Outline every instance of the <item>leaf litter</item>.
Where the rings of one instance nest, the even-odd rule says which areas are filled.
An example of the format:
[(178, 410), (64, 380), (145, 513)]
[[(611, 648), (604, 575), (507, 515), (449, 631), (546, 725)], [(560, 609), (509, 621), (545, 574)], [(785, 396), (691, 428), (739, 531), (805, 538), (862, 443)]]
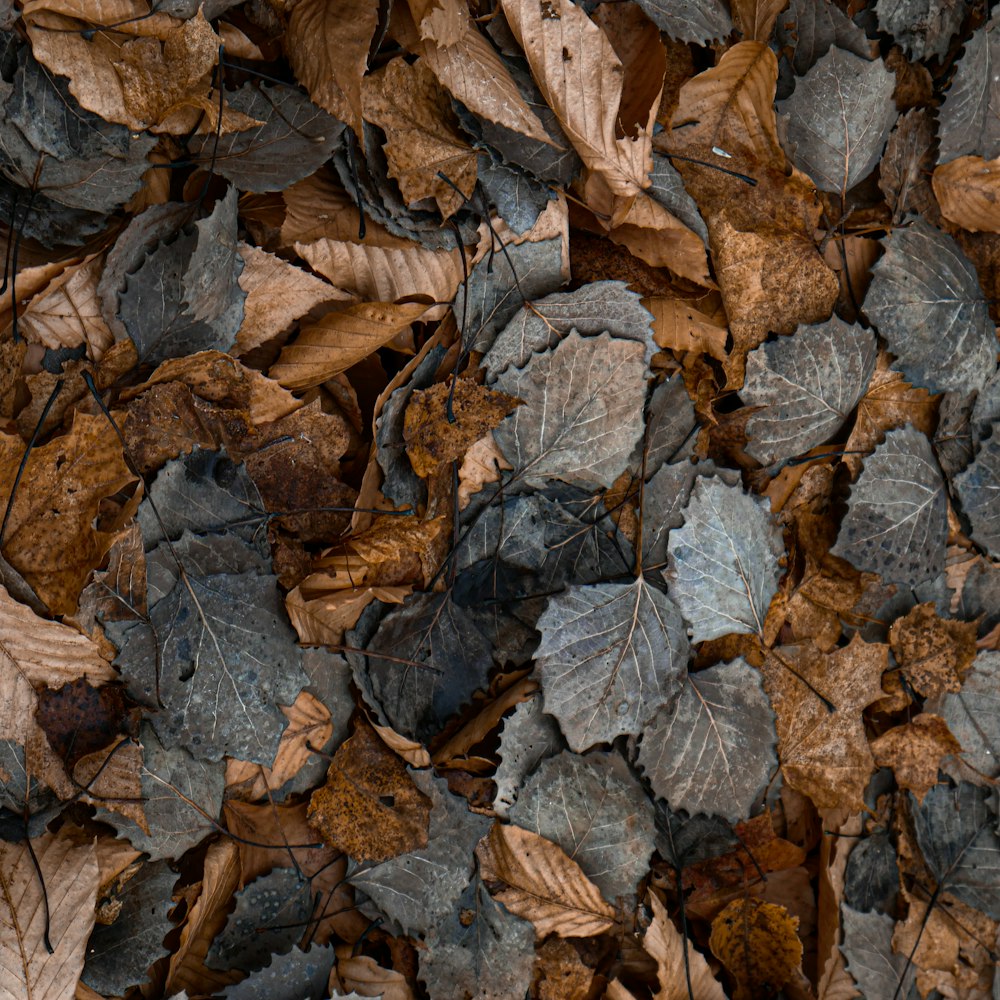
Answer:
[(949, 0), (578, 4), (563, 0), (370, 2), (281, 4), (30, 0), (0, 17), (0, 212), (4, 247), (0, 561), (0, 845), (0, 994), (12, 997), (451, 998), (869, 996), (995, 996), (997, 808), (999, 375), (997, 369), (996, 17)]

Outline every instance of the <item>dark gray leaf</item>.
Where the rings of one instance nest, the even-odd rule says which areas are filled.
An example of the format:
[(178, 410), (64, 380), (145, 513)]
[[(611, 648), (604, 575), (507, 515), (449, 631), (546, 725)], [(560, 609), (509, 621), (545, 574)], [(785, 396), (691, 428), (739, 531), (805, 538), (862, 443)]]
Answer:
[(639, 5), (657, 26), (672, 38), (685, 42), (703, 45), (713, 40), (725, 39), (732, 30), (732, 22), (726, 5), (720, 0), (639, 0)]
[(804, 76), (829, 49), (834, 46), (853, 53), (863, 58), (872, 58), (872, 46), (861, 29), (830, 0), (791, 0), (787, 9), (777, 17), (776, 35), (779, 45), (793, 49), (792, 65), (797, 76)]
[(986, 549), (995, 557), (1000, 556), (1000, 477), (1000, 435), (995, 433), (981, 445), (972, 464), (954, 479), (954, 485), (961, 508), (971, 523), (971, 533), (973, 540)]
[(61, 204), (40, 193), (32, 196), (27, 189), (9, 182), (0, 174), (0, 218), (10, 220), (16, 206), (20, 215), (24, 215), (24, 207), (31, 198), (32, 209), (19, 224), (22, 237), (36, 240), (44, 246), (49, 248), (59, 245), (76, 246), (85, 242), (87, 238), (108, 226), (109, 220), (107, 214), (72, 208)]
[(178, 876), (162, 861), (144, 863), (115, 897), (121, 908), (112, 924), (95, 924), (87, 946), (86, 961), (81, 979), (90, 988), (104, 995), (124, 995), (130, 986), (143, 985), (147, 980), (147, 971), (152, 963), (170, 952), (163, 945), (163, 939), (173, 927), (167, 915), (173, 906), (171, 895)]
[(915, 108), (900, 116), (889, 138), (879, 168), (879, 186), (893, 212), (894, 223), (898, 224), (908, 212), (925, 213), (935, 202), (929, 179), (934, 167), (935, 120), (928, 108)]
[[(523, 306), (525, 299), (532, 301), (553, 291), (562, 285), (562, 241), (557, 239), (508, 246), (507, 251), (483, 258), (470, 272), (468, 282), (460, 286), (456, 294), (453, 311), (457, 321), (464, 324), (464, 341), (472, 350), (484, 353), (490, 349), (497, 334)], [(466, 294), (469, 305), (465, 307)]]
[(236, 908), (228, 917), (225, 926), (212, 943), (205, 960), (209, 968), (224, 970), (236, 968), (248, 971), (261, 968), (267, 964), (271, 955), (289, 952), (302, 937), (313, 908), (312, 894), (309, 882), (300, 878), (292, 868), (275, 869), (254, 881), (235, 894)]
[(525, 233), (535, 224), (539, 215), (554, 195), (549, 188), (522, 170), (507, 166), (487, 154), (479, 154), (478, 159), (478, 180), (482, 185), (487, 198), (502, 219), (518, 235)]
[(670, 591), (690, 626), (691, 640), (697, 642), (732, 633), (760, 633), (781, 572), (777, 562), (784, 553), (781, 533), (774, 524), (765, 501), (746, 493), (738, 486), (730, 486), (717, 477), (697, 479), (686, 509), (684, 526), (671, 531), (668, 541)]
[(292, 86), (246, 83), (238, 92), (226, 94), (226, 105), (266, 124), (254, 128), (217, 137), (212, 134), (193, 144), (193, 152), (200, 156), (205, 166), (225, 177), (242, 191), (262, 192), (280, 191), (311, 174), (326, 162), (339, 144), (344, 125), (311, 102), (305, 95)]
[(599, 743), (610, 743), (620, 735), (638, 735), (653, 716), (678, 697), (690, 653), (683, 623), (674, 603), (641, 578), (630, 584), (602, 584), (572, 587), (550, 599), (536, 626), (543, 636), (535, 655), (547, 713), (556, 717), (570, 747), (580, 753)]
[(877, 911), (894, 915), (899, 887), (899, 873), (897, 865), (897, 854), (886, 832), (880, 831), (856, 844), (850, 855), (845, 875), (844, 897), (846, 904), (863, 913)]
[(976, 393), (948, 392), (942, 397), (938, 412), (938, 421), (933, 440), (934, 449), (942, 470), (946, 476), (950, 480), (967, 467), (973, 456), (973, 433), (971, 423), (971, 416)]
[(977, 446), (982, 440), (994, 433), (994, 426), (1000, 424), (1000, 370), (992, 374), (986, 384), (977, 394), (973, 405), (971, 417), (974, 442)]
[(597, 281), (570, 292), (556, 292), (534, 302), (531, 308), (522, 308), (500, 333), (482, 361), (489, 381), (495, 381), (508, 367), (523, 368), (534, 354), (555, 347), (573, 330), (584, 336), (592, 336), (607, 332), (616, 338), (631, 340), (644, 345), (646, 365), (658, 348), (652, 338), (652, 315), (642, 306), (640, 296), (620, 281)]
[(947, 162), (964, 155), (978, 155), (990, 160), (1000, 155), (1000, 75), (997, 70), (1000, 60), (1000, 14), (995, 14), (987, 24), (977, 30), (966, 44), (964, 53), (958, 61), (954, 75), (939, 114), (940, 162)]
[(688, 194), (680, 175), (665, 155), (653, 152), (653, 169), (650, 175), (651, 184), (646, 192), (703, 239), (708, 244), (708, 230), (693, 198)]
[(395, 731), (426, 743), (468, 702), (476, 691), (485, 687), (488, 673), (492, 666), (492, 642), (482, 627), (481, 613), (455, 605), (448, 594), (419, 593), (408, 597), (402, 606), (397, 606), (388, 611), (365, 646), (366, 656), (353, 656), (355, 679), (367, 702)]
[[(144, 723), (140, 738), (143, 754), (143, 768), (141, 774), (141, 790), (148, 833), (117, 811), (98, 808), (97, 817), (110, 824), (137, 849), (150, 855), (151, 861), (179, 858), (183, 853), (203, 840), (214, 829), (206, 816), (216, 819), (220, 813), (225, 782), (223, 764), (197, 760), (179, 745), (164, 746), (149, 723)], [(183, 799), (177, 792), (196, 803), (200, 812)]]
[(913, 587), (936, 576), (943, 571), (947, 530), (947, 499), (941, 474), (926, 436), (909, 426), (889, 432), (873, 454), (865, 459), (862, 473), (851, 489), (847, 512), (831, 552), (862, 570), (877, 573), (885, 583), (897, 583)]
[(897, 358), (897, 366), (911, 384), (927, 388), (934, 392), (979, 390), (995, 370), (996, 336), (974, 267), (952, 238), (917, 218), (908, 228), (894, 230), (886, 239), (886, 252), (873, 268), (873, 277), (863, 307)]
[(469, 812), (465, 800), (449, 793), (445, 781), (428, 772), (411, 772), (413, 783), (432, 800), (427, 846), (382, 863), (355, 868), (349, 877), (350, 882), (367, 894), (384, 914), (399, 924), (405, 933), (426, 933), (443, 922), (453, 912), (455, 905), (469, 884), (473, 871), (475, 845), (485, 834), (490, 824), (489, 819)]
[(746, 381), (739, 395), (747, 405), (763, 408), (751, 416), (747, 424), (747, 452), (764, 465), (792, 458), (827, 440), (840, 429), (867, 388), (877, 359), (877, 342), (873, 334), (856, 324), (848, 325), (835, 316), (824, 323), (800, 329), (792, 336), (765, 343), (747, 356)]
[(318, 947), (313, 945), (308, 952), (303, 952), (297, 947), (285, 955), (276, 957), (268, 967), (255, 972), (238, 984), (226, 988), (222, 995), (227, 1000), (323, 1000), (328, 994), (328, 982), (335, 958), (333, 945)]
[(511, 821), (557, 843), (598, 887), (606, 899), (631, 898), (638, 882), (646, 873), (655, 838), (654, 808), (618, 753), (590, 753), (584, 756), (565, 751), (544, 761), (525, 784), (510, 814)]
[(966, 621), (982, 617), (979, 628), (979, 633), (982, 637), (1000, 623), (1000, 566), (989, 562), (981, 562), (971, 568), (961, 592), (956, 616)]
[(584, 337), (574, 330), (553, 349), (532, 356), (524, 368), (508, 368), (493, 387), (525, 402), (494, 431), (495, 440), (526, 485), (537, 487), (554, 478), (589, 488), (609, 487), (625, 468), (642, 431), (646, 368), (644, 344), (616, 338), (607, 333)]
[(696, 863), (734, 851), (739, 844), (739, 840), (728, 823), (717, 816), (696, 815), (689, 817), (684, 813), (673, 813), (663, 800), (658, 800), (655, 807), (657, 828), (656, 847), (663, 858), (678, 871)]
[(960, 783), (956, 788), (938, 784), (928, 792), (921, 805), (910, 795), (916, 838), (927, 865), (941, 890), (949, 892), (963, 902), (984, 912), (995, 920), (1000, 919), (1000, 838), (997, 833), (997, 815), (989, 806), (990, 791), (968, 783)]
[[(979, 652), (958, 693), (946, 693), (927, 704), (926, 710), (942, 717), (962, 748), (961, 760), (987, 779), (1000, 777), (1000, 652)], [(960, 767), (960, 773), (969, 778), (970, 773), (968, 768)], [(973, 775), (973, 783), (984, 783)]]
[(787, 138), (792, 147), (786, 150), (797, 167), (807, 173), (821, 190), (844, 195), (873, 170), (879, 159), (896, 118), (895, 106), (892, 100), (895, 78), (880, 60), (871, 61), (833, 46), (797, 84), (792, 96), (777, 104), (778, 112), (788, 116)]
[(687, 676), (677, 705), (660, 710), (645, 730), (639, 747), (638, 762), (649, 779), (655, 794), (667, 801), (671, 809), (721, 816), (733, 824), (750, 817), (751, 808), (777, 769), (775, 717), (763, 688), (760, 672), (739, 659)]
[(28, 772), (25, 766), (25, 746), (11, 739), (0, 739), (0, 767), (4, 776), (0, 784), (0, 840), (19, 842), (25, 837), (25, 826), (24, 813), (28, 811), (27, 834), (30, 839), (44, 835), (47, 824), (62, 810), (63, 805), (49, 788)]
[(933, 57), (943, 58), (948, 50), (951, 39), (959, 30), (969, 9), (968, 0), (878, 0), (875, 7), (879, 28), (891, 36), (915, 60), (929, 59)]
[(512, 914), (490, 896), (480, 878), (476, 876), (444, 923), (434, 929), (427, 939), (427, 947), (421, 950), (419, 978), (425, 983), (432, 1000), (506, 1000), (525, 995), (531, 981), (535, 955), (534, 949), (535, 933), (531, 923)]
[[(895, 924), (894, 918), (878, 913), (861, 913), (842, 903), (841, 912), (844, 940), (840, 948), (847, 963), (847, 968), (867, 999), (897, 997), (901, 1000), (911, 1000), (916, 993), (914, 967), (908, 963), (905, 955), (895, 953), (892, 948), (892, 940)], [(904, 974), (906, 978), (903, 988), (896, 991)]]
[(525, 777), (533, 771), (541, 761), (562, 751), (564, 744), (558, 724), (552, 716), (544, 713), (541, 698), (535, 697), (528, 701), (520, 703), (505, 721), (500, 732), (499, 763), (494, 778), (497, 789), (493, 805), (496, 815), (505, 819), (517, 798), (519, 789)]
[(646, 447), (645, 472), (647, 483), (663, 465), (686, 457), (693, 443), (693, 433), (697, 425), (693, 402), (688, 393), (682, 378), (679, 374), (655, 385), (646, 412), (646, 434), (631, 458), (630, 467), (638, 477), (643, 467), (642, 449)]

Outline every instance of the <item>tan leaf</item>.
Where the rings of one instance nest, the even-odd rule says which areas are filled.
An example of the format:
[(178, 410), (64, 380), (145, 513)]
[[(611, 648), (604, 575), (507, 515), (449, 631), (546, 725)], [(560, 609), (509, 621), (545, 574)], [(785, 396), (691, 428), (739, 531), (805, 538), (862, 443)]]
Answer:
[(27, 341), (42, 344), (49, 349), (72, 348), (86, 343), (88, 359), (98, 362), (114, 341), (114, 337), (103, 318), (97, 294), (97, 284), (103, 269), (103, 257), (93, 255), (79, 264), (69, 266), (50, 282), (44, 290), (32, 299), (19, 318), (19, 329)]
[[(461, 135), (449, 96), (423, 61), (411, 65), (401, 57), (392, 60), (377, 72), (366, 77), (363, 84), (364, 117), (385, 131), (387, 140), (383, 147), (387, 157), (389, 174), (398, 181), (403, 198), (411, 206), (424, 199), (433, 197), (444, 220), (458, 211), (472, 195), (477, 179), (477, 153)], [(444, 174), (459, 191), (440, 178), (438, 173)]]
[(1000, 232), (1000, 159), (987, 161), (980, 157), (964, 156), (937, 166), (932, 177), (932, 186), (943, 215), (957, 226), (975, 232), (981, 231)]
[(718, 360), (724, 360), (728, 329), (724, 323), (720, 324), (711, 316), (697, 309), (693, 303), (680, 299), (663, 296), (642, 299), (643, 306), (653, 314), (653, 337), (658, 347), (667, 350), (703, 352)]
[(744, 40), (760, 42), (766, 44), (770, 41), (778, 15), (788, 6), (788, 0), (732, 0), (731, 6), (734, 25)]
[(482, 877), (496, 898), (513, 913), (534, 923), (538, 939), (554, 932), (560, 937), (586, 937), (606, 932), (614, 925), (615, 911), (604, 899), (576, 862), (567, 856), (558, 845), (524, 828), (496, 823), (476, 847)]
[(311, 794), (308, 822), (321, 831), (326, 842), (358, 860), (381, 862), (425, 846), (427, 842), (431, 800), (419, 790), (410, 778), (404, 761), (385, 745), (369, 724), (360, 719), (353, 735), (336, 751), (330, 765), (325, 784)]
[(870, 745), (877, 766), (892, 768), (900, 787), (912, 791), (919, 802), (937, 782), (939, 768), (943, 756), (961, 754), (962, 747), (952, 734), (946, 722), (939, 716), (922, 712), (907, 723), (890, 729)]
[(825, 655), (808, 642), (793, 650), (777, 648), (769, 653), (762, 668), (765, 687), (775, 712), (782, 772), (789, 785), (810, 797), (819, 808), (861, 808), (863, 793), (874, 766), (861, 717), (862, 709), (883, 697), (881, 677), (888, 667), (888, 647), (880, 644), (868, 644), (855, 635), (850, 644)]
[(379, 6), (376, 0), (303, 0), (293, 8), (285, 38), (285, 49), (295, 76), (308, 92), (313, 102), (349, 126), (360, 140), (363, 134), (361, 116), (362, 103), (361, 98), (362, 79), (367, 69), (369, 50), (378, 19)]
[(468, 16), (468, 8), (462, 0), (407, 0), (410, 12), (419, 29), (421, 38), (445, 47), (460, 43), (465, 33)]
[(389, 727), (383, 727), (373, 722), (372, 726), (384, 743), (412, 767), (419, 768), (426, 768), (431, 766), (431, 759), (428, 751), (419, 743), (397, 733)]
[(284, 347), (278, 359), (269, 370), (269, 376), (286, 388), (302, 389), (317, 385), (346, 370), (386, 344), (407, 328), (427, 310), (422, 303), (367, 302), (348, 306), (328, 313), (317, 322), (302, 329), (294, 342)]
[(364, 586), (324, 593), (315, 597), (305, 597), (300, 586), (293, 589), (286, 597), (285, 606), (291, 623), (302, 645), (336, 645), (343, 642), (345, 630), (353, 628), (364, 609), (375, 600), (391, 603), (401, 603), (412, 591), (412, 586)]
[(344, 989), (339, 992), (344, 996), (352, 994), (359, 997), (379, 997), (383, 1000), (413, 1000), (413, 993), (404, 975), (394, 970), (381, 967), (374, 959), (368, 956), (350, 954), (337, 960), (336, 972)]
[(334, 284), (369, 302), (395, 302), (408, 298), (419, 298), (432, 302), (450, 302), (464, 276), (460, 252), (431, 250), (414, 243), (404, 248), (384, 248), (372, 245), (322, 239), (308, 244), (296, 243), (294, 249), (311, 267)]
[(231, 758), (227, 758), (226, 779), (227, 796), (253, 801), (267, 797), (269, 790), (276, 791), (295, 776), (313, 756), (310, 746), (322, 749), (333, 733), (330, 711), (313, 695), (307, 691), (301, 691), (292, 706), (281, 706), (281, 710), (288, 720), (288, 724), (282, 734), (274, 760), (270, 767)]
[(498, 447), (492, 433), (488, 433), (467, 450), (458, 472), (459, 485), (458, 494), (459, 509), (464, 510), (473, 495), (483, 489), (487, 484), (499, 481), (501, 471), (512, 468)]
[(143, 760), (142, 750), (135, 741), (123, 737), (118, 739), (112, 747), (100, 750), (80, 759), (73, 769), (73, 777), (78, 786), (88, 788), (83, 800), (116, 812), (132, 820), (146, 833), (150, 833), (145, 814), (141, 783)]
[(889, 642), (896, 661), (911, 686), (924, 698), (935, 698), (947, 692), (959, 692), (965, 675), (976, 656), (977, 623), (940, 618), (932, 601), (916, 606), (905, 616), (894, 621), (889, 633)]
[[(572, 998), (589, 996), (595, 973), (584, 961), (577, 950), (570, 941), (558, 938), (549, 938), (536, 951), (536, 972), (541, 978), (538, 984), (538, 1000), (568, 1000)], [(610, 991), (606, 997), (614, 999)]]
[(287, 330), (292, 322), (320, 304), (350, 298), (349, 294), (282, 259), (253, 246), (241, 243), (238, 249), (245, 265), (239, 279), (240, 288), (246, 292), (243, 319), (236, 337), (236, 354), (245, 354)]
[(553, 0), (543, 5), (536, 0), (504, 0), (502, 7), (513, 32), (525, 52), (535, 81), (586, 166), (603, 177), (613, 194), (631, 197), (647, 186), (652, 164), (651, 132), (655, 119), (655, 105), (635, 137), (618, 138), (616, 133), (623, 89), (623, 67), (606, 35), (579, 6), (566, 0)]
[[(123, 459), (122, 448), (103, 416), (90, 416), (77, 411), (70, 432), (30, 452), (10, 513), (2, 550), (7, 559), (23, 576), (54, 614), (73, 614), (87, 576), (99, 563), (113, 541), (113, 534), (94, 529), (102, 501), (136, 480)], [(20, 436), (4, 435), (0, 437), (0, 478), (5, 496), (10, 496), (26, 446)]]
[[(87, 943), (94, 924), (94, 909), (99, 877), (99, 870), (93, 843), (75, 844), (66, 829), (55, 835), (48, 833), (30, 843), (41, 872), (36, 872), (34, 861), (26, 843), (0, 843), (0, 966), (4, 973), (0, 986), (0, 997), (4, 1000), (72, 1000), (84, 963)], [(47, 950), (45, 938), (47, 912), (51, 916), (47, 935), (53, 950)], [(43, 899), (43, 880), (48, 904)]]

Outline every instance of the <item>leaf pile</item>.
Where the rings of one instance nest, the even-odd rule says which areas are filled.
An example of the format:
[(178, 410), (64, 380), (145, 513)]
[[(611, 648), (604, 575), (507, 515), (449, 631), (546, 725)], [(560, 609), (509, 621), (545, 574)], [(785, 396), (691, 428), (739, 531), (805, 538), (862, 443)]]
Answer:
[(0, 310), (0, 644), (0, 996), (16, 998), (454, 998), (995, 997), (1000, 888), (996, 781), (1000, 774), (1000, 376), (997, 369), (1000, 205), (1000, 14), (951, 0), (625, 0), (473, 0), (20, 1), (0, 5), (0, 213), (6, 270)]

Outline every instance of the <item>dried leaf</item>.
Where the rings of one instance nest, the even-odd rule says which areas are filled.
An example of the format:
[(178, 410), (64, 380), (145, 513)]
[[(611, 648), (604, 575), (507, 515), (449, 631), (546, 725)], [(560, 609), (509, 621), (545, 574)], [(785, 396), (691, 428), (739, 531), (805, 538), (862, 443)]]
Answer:
[(976, 630), (974, 624), (939, 617), (933, 602), (916, 605), (907, 615), (896, 619), (888, 634), (894, 658), (912, 687), (925, 698), (939, 697), (946, 692), (957, 692), (966, 673), (976, 657)]
[(954, 479), (954, 486), (963, 512), (971, 523), (972, 538), (994, 556), (1000, 553), (1000, 514), (995, 495), (1000, 483), (1000, 439), (995, 433), (981, 445), (971, 465)]
[(681, 0), (669, 3), (664, 0), (640, 0), (640, 6), (659, 28), (672, 38), (685, 42), (703, 45), (715, 39), (723, 40), (731, 33), (733, 26), (726, 5), (719, 0), (710, 0), (706, 4), (693, 0)]
[(944, 58), (952, 38), (961, 27), (967, 11), (967, 5), (959, 0), (878, 0), (875, 7), (879, 28), (891, 36), (915, 59)]
[(876, 766), (892, 768), (900, 788), (913, 792), (918, 802), (922, 801), (927, 792), (937, 783), (939, 767), (943, 757), (960, 753), (963, 749), (950, 731), (946, 722), (938, 716), (921, 712), (908, 723), (888, 730), (870, 745)]
[(997, 203), (1000, 192), (1000, 180), (998, 176), (1000, 161), (996, 160), (985, 161), (980, 157), (965, 156), (938, 166), (934, 171), (932, 181), (934, 193), (940, 205), (942, 214), (955, 225), (973, 232), (983, 231), (1000, 232), (1000, 207)]
[(844, 932), (844, 940), (841, 950), (848, 964), (847, 969), (864, 992), (864, 996), (899, 995), (908, 998), (911, 994), (915, 970), (908, 963), (905, 955), (896, 954), (892, 947), (893, 921), (891, 917), (878, 913), (861, 913), (844, 904), (841, 909)]

